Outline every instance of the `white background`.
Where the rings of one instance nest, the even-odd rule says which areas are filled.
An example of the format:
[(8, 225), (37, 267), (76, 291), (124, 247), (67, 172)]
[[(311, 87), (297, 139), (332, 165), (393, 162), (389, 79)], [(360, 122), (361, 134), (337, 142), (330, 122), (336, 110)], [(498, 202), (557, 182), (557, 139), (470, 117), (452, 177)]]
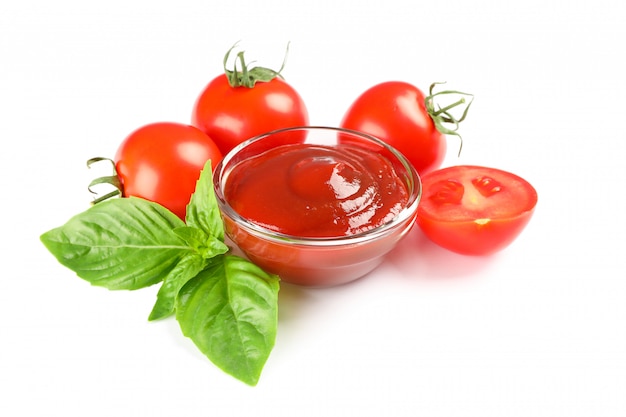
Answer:
[[(626, 274), (624, 234), (626, 67), (624, 63), (626, 10), (621, 0), (429, 1), (184, 1), (117, 1), (99, 2), (24, 0), (0, 5), (0, 166), (2, 213), (0, 312), (0, 416), (336, 416), (355, 415), (408, 416), (626, 416)], [(221, 72), (224, 52), (239, 39), (249, 58), (264, 66), (280, 67), (287, 41), (292, 45), (284, 75), (306, 100), (312, 124), (337, 125), (350, 102), (369, 86), (392, 79), (408, 81), (425, 90), (434, 81), (447, 81), (450, 88), (475, 93), (476, 99), (462, 130), (465, 147), (457, 159), (457, 139), (451, 136), (446, 164), (480, 164), (509, 170), (529, 180), (539, 192), (539, 204), (529, 226), (512, 246), (492, 258), (467, 258), (433, 246), (415, 228), (379, 269), (349, 286), (319, 290), (284, 286), (280, 295), (279, 331), (276, 345), (257, 387), (249, 387), (218, 370), (182, 335), (175, 320), (148, 323), (157, 288), (118, 293), (91, 286), (57, 263), (39, 241), (39, 235), (89, 207), (86, 185), (94, 175), (84, 164), (92, 156), (112, 156), (121, 140), (136, 127), (155, 121), (189, 122), (193, 101), (208, 81)]]

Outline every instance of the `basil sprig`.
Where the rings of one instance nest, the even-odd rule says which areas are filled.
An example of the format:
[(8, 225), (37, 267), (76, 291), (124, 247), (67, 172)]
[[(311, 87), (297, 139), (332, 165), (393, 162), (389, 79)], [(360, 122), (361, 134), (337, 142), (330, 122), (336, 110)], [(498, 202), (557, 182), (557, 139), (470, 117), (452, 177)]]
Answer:
[(185, 222), (159, 204), (135, 197), (106, 200), (73, 217), (64, 225), (41, 235), (41, 241), (60, 263), (91, 284), (113, 290), (135, 290), (161, 283), (149, 320), (161, 319), (174, 314), (182, 330), (211, 361), (225, 372), (250, 385), (256, 385), (276, 340), (279, 278), (262, 270), (248, 260), (229, 254), (229, 248), (224, 242), (224, 229), (212, 186), (212, 172), (209, 160), (203, 170), (187, 209)]

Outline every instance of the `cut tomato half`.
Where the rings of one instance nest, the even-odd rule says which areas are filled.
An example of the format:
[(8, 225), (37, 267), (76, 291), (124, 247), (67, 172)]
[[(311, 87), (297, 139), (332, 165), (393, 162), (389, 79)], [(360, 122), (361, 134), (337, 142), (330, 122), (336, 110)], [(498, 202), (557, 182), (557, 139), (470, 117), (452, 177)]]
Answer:
[(423, 194), (418, 211), (417, 224), (426, 236), (435, 243), (449, 250), (466, 255), (488, 255), (503, 249), (513, 242), (526, 226), (533, 214), (538, 198), (536, 190), (529, 182), (514, 174), (499, 169), (477, 166), (464, 165), (450, 167), (431, 172), (422, 177)]

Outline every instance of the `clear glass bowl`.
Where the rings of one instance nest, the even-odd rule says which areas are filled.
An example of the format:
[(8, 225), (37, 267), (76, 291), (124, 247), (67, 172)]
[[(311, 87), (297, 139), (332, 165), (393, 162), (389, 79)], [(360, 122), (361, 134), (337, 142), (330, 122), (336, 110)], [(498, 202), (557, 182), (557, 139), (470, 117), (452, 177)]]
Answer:
[[(385, 256), (414, 225), (421, 193), (421, 184), (419, 176), (411, 164), (396, 150), (373, 136), (340, 128), (308, 126), (277, 130), (249, 139), (231, 150), (215, 168), (214, 183), (217, 201), (221, 211), (227, 236), (250, 260), (266, 271), (279, 275), (282, 281), (304, 286), (329, 286), (343, 284), (362, 277), (378, 266)], [(314, 238), (281, 234), (253, 223), (236, 212), (225, 198), (224, 190), (228, 183), (230, 173), (237, 164), (251, 157), (282, 144), (305, 143), (319, 145), (337, 145), (340, 141), (384, 155), (391, 163), (408, 191), (408, 201), (397, 216), (382, 225), (364, 232), (346, 236)]]

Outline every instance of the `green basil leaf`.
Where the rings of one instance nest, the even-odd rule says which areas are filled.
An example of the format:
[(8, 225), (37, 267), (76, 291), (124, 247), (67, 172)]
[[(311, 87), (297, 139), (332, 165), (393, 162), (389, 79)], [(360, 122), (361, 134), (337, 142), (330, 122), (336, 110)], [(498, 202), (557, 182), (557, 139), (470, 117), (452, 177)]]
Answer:
[(217, 240), (224, 241), (224, 230), (220, 211), (216, 199), (213, 186), (213, 180), (211, 162), (210, 159), (205, 165), (196, 184), (196, 188), (186, 209), (186, 222), (188, 226), (195, 227), (205, 232), (207, 235), (215, 237)]
[(208, 235), (203, 231), (194, 227), (184, 226), (172, 230), (189, 245), (196, 249), (196, 250), (203, 258), (208, 259), (218, 255), (223, 254), (229, 251), (229, 247), (220, 240), (212, 236)]
[(174, 269), (166, 276), (160, 289), (157, 295), (157, 301), (149, 317), (149, 320), (155, 320), (169, 316), (175, 311), (175, 302), (178, 292), (187, 281), (194, 277), (207, 266), (208, 260), (216, 256), (221, 255), (229, 251), (229, 247), (221, 241), (212, 236), (207, 236), (205, 232), (194, 227), (187, 226), (183, 226), (173, 229), (174, 233), (184, 240), (187, 244), (195, 249), (195, 252), (187, 254), (179, 261)]
[(113, 290), (127, 289), (132, 290), (149, 286), (159, 282), (174, 269), (181, 256), (193, 250), (172, 230), (185, 225), (183, 221), (165, 208), (155, 203), (138, 198), (130, 197), (104, 201), (73, 217), (65, 225), (51, 230), (41, 235), (41, 241), (60, 263), (72, 270), (80, 277), (97, 286), (101, 286)]
[(178, 295), (176, 307), (176, 317), (185, 336), (189, 337), (204, 354), (217, 366), (227, 373), (250, 385), (256, 385), (275, 342), (277, 323), (279, 280), (277, 276), (269, 274), (245, 259), (230, 255), (223, 255), (213, 259), (207, 268), (185, 284)]
[(207, 266), (208, 261), (199, 254), (195, 253), (189, 253), (181, 258), (172, 271), (165, 277), (157, 295), (157, 300), (149, 317), (149, 321), (157, 320), (171, 315), (174, 311), (176, 298), (180, 290), (189, 280), (193, 278)]

